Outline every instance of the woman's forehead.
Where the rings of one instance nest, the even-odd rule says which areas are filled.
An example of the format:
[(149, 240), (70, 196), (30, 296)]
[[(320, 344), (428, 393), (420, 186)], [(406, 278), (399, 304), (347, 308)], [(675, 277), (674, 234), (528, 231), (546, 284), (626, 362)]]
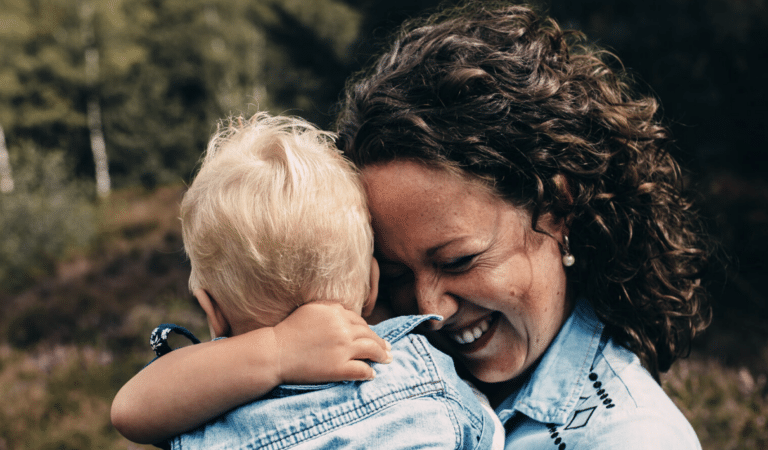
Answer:
[(377, 190), (386, 189), (388, 185), (394, 188), (405, 182), (407, 186), (423, 190), (442, 190), (446, 188), (464, 190), (481, 191), (494, 197), (500, 198), (488, 184), (477, 176), (465, 172), (458, 168), (440, 166), (407, 159), (398, 159), (366, 166), (362, 171), (364, 183), (374, 178), (378, 185)]
[(448, 171), (430, 167), (411, 161), (392, 161), (387, 163), (370, 166), (363, 170), (362, 175), (372, 213), (378, 212), (391, 215), (396, 213), (403, 216), (411, 214), (416, 216), (411, 219), (418, 218), (425, 219), (430, 215), (451, 208), (455, 203), (468, 200), (464, 196), (475, 200), (471, 203), (478, 203), (481, 199), (490, 203), (491, 198), (485, 196), (478, 183), (471, 183), (462, 177)]
[(476, 240), (487, 240), (497, 233), (500, 218), (524, 213), (491, 193), (478, 183), (471, 182), (450, 172), (426, 167), (416, 163), (398, 161), (366, 168), (363, 172), (378, 249), (384, 253), (408, 253), (413, 252), (428, 253), (440, 247)]

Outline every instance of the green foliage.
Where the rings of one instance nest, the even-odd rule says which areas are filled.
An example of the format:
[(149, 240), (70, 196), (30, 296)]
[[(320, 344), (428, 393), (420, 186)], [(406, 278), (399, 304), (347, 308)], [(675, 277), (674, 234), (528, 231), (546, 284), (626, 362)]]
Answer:
[(16, 188), (12, 193), (0, 195), (0, 228), (3, 232), (3, 237), (0, 241), (0, 283), (6, 292), (12, 292), (30, 285), (39, 278), (52, 272), (56, 263), (78, 249), (86, 248), (94, 236), (96, 223), (95, 207), (86, 187), (72, 179), (62, 152), (43, 154), (30, 145), (12, 159)]
[[(341, 1), (323, 0), (309, 3), (292, 0), (210, 0), (200, 1), (170, 0), (161, 2), (146, 0), (39, 0), (35, 1), (3, 0), (0, 15), (0, 123), (5, 130), (10, 153), (18, 152), (24, 139), (32, 141), (43, 153), (64, 151), (67, 159), (74, 162), (77, 177), (93, 178), (93, 164), (85, 115), (87, 99), (95, 95), (102, 105), (102, 121), (113, 182), (118, 187), (143, 182), (147, 187), (190, 179), (196, 163), (219, 119), (232, 114), (251, 114), (257, 109), (301, 115), (327, 128), (333, 120), (332, 107), (352, 66), (351, 50), (359, 34), (361, 12)], [(85, 40), (83, 30), (93, 28), (95, 44), (99, 54), (99, 76), (93, 85), (85, 77)], [(81, 13), (82, 6), (90, 4), (95, 9), (91, 20)]]
[(119, 387), (128, 378), (122, 373), (131, 374), (141, 367), (141, 363), (134, 358), (114, 359), (110, 352), (93, 347), (57, 346), (32, 352), (22, 352), (0, 345), (0, 364), (3, 368), (0, 378), (0, 397), (4, 400), (0, 410), (0, 448), (53, 449), (124, 448), (153, 448), (132, 446), (116, 432), (109, 422), (109, 411), (112, 397)]

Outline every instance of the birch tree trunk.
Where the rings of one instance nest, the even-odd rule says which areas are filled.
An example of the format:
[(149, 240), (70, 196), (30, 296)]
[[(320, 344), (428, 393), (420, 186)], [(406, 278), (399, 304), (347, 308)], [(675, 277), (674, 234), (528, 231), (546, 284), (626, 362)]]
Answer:
[(0, 124), (0, 192), (5, 193), (11, 193), (14, 189), (14, 183), (11, 170), (9, 155), (6, 145), (4, 132), (2, 127)]
[(87, 103), (87, 118), (94, 161), (97, 193), (102, 198), (109, 196), (111, 185), (108, 167), (108, 161), (105, 142), (103, 133), (100, 106), (98, 96), (95, 89), (99, 76), (99, 54), (96, 46), (92, 23), (94, 12), (94, 7), (90, 2), (85, 1), (80, 4), (80, 13), (82, 24), (82, 32), (85, 49), (85, 62), (86, 82), (91, 94)]

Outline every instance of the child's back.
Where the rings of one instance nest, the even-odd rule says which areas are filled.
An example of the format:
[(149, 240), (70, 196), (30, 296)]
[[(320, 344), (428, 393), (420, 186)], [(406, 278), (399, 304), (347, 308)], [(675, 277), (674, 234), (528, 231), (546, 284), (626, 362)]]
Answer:
[(261, 400), (240, 407), (193, 431), (174, 438), (171, 442), (172, 449), (339, 449), (343, 448), (388, 449), (493, 449), (495, 426), (491, 411), (480, 404), (469, 386), (458, 377), (451, 358), (430, 345), (424, 336), (409, 333), (418, 324), (436, 316), (404, 316), (385, 321), (372, 328), (392, 345), (393, 362), (374, 366), (377, 374), (374, 380), (299, 386), (281, 385)]

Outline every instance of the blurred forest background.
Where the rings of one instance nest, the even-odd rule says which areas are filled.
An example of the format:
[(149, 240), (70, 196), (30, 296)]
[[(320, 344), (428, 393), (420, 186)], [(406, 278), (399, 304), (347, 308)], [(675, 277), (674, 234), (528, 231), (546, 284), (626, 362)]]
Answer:
[[(151, 358), (146, 337), (160, 322), (176, 322), (207, 336), (203, 316), (187, 292), (188, 265), (183, 254), (177, 216), (178, 203), (217, 120), (236, 113), (251, 114), (258, 109), (301, 116), (327, 129), (332, 128), (345, 79), (365, 65), (396, 25), (438, 4), (434, 0), (0, 0), (0, 327), (0, 449), (146, 448), (122, 439), (109, 424), (109, 403), (119, 387)], [(551, 0), (544, 5), (564, 27), (583, 30), (591, 40), (619, 55), (629, 72), (663, 102), (663, 114), (677, 138), (676, 150), (701, 209), (728, 258), (724, 269), (711, 274), (715, 317), (712, 327), (697, 341), (692, 355), (667, 374), (662, 383), (696, 428), (705, 449), (768, 449), (768, 311), (765, 258), (768, 253), (768, 76), (768, 5), (766, 0)]]

